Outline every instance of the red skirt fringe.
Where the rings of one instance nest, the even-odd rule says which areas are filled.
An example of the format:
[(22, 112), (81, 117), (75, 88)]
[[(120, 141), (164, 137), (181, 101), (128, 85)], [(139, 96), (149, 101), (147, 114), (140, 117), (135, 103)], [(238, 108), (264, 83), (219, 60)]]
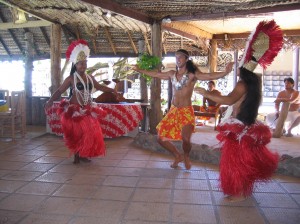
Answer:
[(269, 127), (259, 122), (256, 123), (250, 126), (246, 126), (237, 119), (232, 118), (217, 127), (218, 133), (217, 138), (222, 144), (222, 151), (220, 163), (220, 175), (221, 187), (224, 193), (228, 195), (241, 195), (248, 196), (252, 194), (255, 181), (265, 181), (270, 178), (277, 168), (279, 160), (278, 154), (272, 152), (265, 146), (270, 142), (271, 134)]
[(80, 157), (90, 157), (105, 156), (105, 144), (103, 138), (102, 130), (99, 122), (99, 118), (105, 116), (106, 112), (100, 108), (89, 105), (82, 107), (78, 106), (80, 105), (71, 104), (66, 100), (62, 100), (59, 108), (57, 112), (61, 118), (61, 122), (64, 135), (65, 144), (69, 149), (72, 155), (78, 153)]

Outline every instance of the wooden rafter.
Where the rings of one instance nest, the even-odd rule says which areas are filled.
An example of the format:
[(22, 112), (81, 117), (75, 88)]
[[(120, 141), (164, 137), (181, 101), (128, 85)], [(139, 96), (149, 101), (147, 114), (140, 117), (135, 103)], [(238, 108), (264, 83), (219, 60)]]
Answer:
[(148, 53), (151, 55), (152, 55), (152, 51), (149, 41), (147, 37), (147, 34), (145, 33), (143, 33), (144, 38), (147, 49), (148, 49)]
[(162, 32), (162, 46), (165, 56), (167, 53), (166, 46), (165, 45), (166, 39), (165, 35), (166, 37), (166, 33), (164, 32)]
[[(189, 34), (196, 37), (204, 38), (208, 39), (212, 39), (213, 34), (210, 33), (200, 29), (188, 23), (184, 22), (174, 22), (172, 23), (163, 25), (164, 29), (168, 30), (169, 29), (167, 28), (172, 28), (173, 31), (174, 32), (178, 31), (177, 32), (177, 34), (182, 33), (180, 34), (184, 36), (182, 37), (187, 37), (188, 39)], [(171, 31), (169, 30), (171, 32), (173, 32)]]
[(95, 53), (99, 53), (97, 51), (97, 47), (96, 40), (94, 39), (92, 39), (93, 47)]
[(40, 27), (41, 33), (42, 31), (43, 36), (49, 47), (50, 47), (50, 40), (48, 36), (45, 28), (44, 27)]
[[(35, 52), (35, 55), (39, 55), (38, 49), (37, 45), (35, 41), (33, 41), (33, 48)], [(24, 29), (24, 33), (28, 33), (26, 32), (31, 33), (33, 32), (29, 32), (31, 31), (27, 28), (22, 28)], [(34, 36), (33, 37), (34, 39)]]
[(135, 53), (138, 54), (138, 51), (135, 45), (131, 36), (131, 35), (130, 31), (127, 31), (128, 36), (132, 47)]
[[(19, 49), (19, 50), (22, 54), (24, 53), (24, 49), (22, 47), (20, 43), (16, 37), (16, 35), (9, 29), (8, 31), (12, 38), (15, 43)], [(5, 18), (3, 16), (0, 10), (0, 17), (1, 21), (5, 23), (6, 22), (7, 22)]]
[[(247, 33), (240, 33), (230, 34), (226, 34), (227, 36), (227, 38), (232, 39), (247, 39), (248, 35), (249, 37), (250, 32), (245, 32)], [(286, 36), (299, 36), (300, 34), (300, 28), (298, 31), (298, 29), (296, 30), (283, 30), (283, 34)], [(214, 34), (212, 39), (220, 40), (224, 40), (225, 38), (225, 34)]]
[(117, 3), (112, 0), (100, 0), (102, 1), (96, 0), (81, 0), (84, 2), (100, 7), (104, 9), (109, 10), (116, 13), (133, 19), (149, 24), (153, 24), (154, 20), (154, 19), (138, 11), (130, 9), (130, 8), (123, 7), (123, 6)]
[[(71, 44), (72, 40), (76, 40), (76, 35), (72, 32), (65, 26), (62, 26), (62, 30), (66, 39), (67, 39), (68, 43)], [(70, 37), (71, 36), (73, 37)]]
[(7, 53), (10, 57), (11, 55), (11, 54), (8, 48), (1, 37), (0, 38), (0, 42), (2, 45), (4, 49)]
[(51, 24), (52, 23), (47, 21), (41, 20), (37, 20), (39, 21), (27, 21), (26, 23), (20, 24), (16, 24), (12, 22), (10, 22), (0, 23), (0, 30), (16, 29), (19, 28), (28, 28), (39, 27), (50, 26)]
[(116, 50), (112, 40), (111, 33), (110, 35), (109, 28), (108, 27), (104, 27), (104, 30), (109, 42), (112, 49), (115, 55), (116, 55)]
[(173, 21), (192, 21), (199, 20), (218, 19), (222, 19), (231, 18), (248, 15), (252, 15), (263, 14), (267, 13), (285, 11), (296, 10), (300, 9), (300, 3), (293, 3), (295, 4), (284, 5), (269, 7), (262, 8), (249, 10), (244, 10), (229, 12), (220, 12), (216, 13), (210, 12), (206, 14), (202, 13), (204, 12), (199, 13), (195, 13), (187, 15), (179, 16), (175, 16), (171, 17), (172, 22)]

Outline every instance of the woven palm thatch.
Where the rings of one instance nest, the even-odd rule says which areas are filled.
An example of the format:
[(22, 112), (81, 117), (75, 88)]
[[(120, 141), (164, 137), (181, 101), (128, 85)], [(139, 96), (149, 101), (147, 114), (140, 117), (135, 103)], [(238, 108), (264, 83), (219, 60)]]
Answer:
[[(262, 1), (258, 0), (204, 0), (200, 1), (196, 0), (187, 1), (177, 0), (103, 0), (99, 1), (87, 0), (28, 0), (24, 1), (16, 0), (0, 0), (0, 46), (0, 60), (25, 57), (26, 45), (24, 38), (25, 33), (29, 32), (33, 34), (35, 58), (50, 58), (51, 26), (26, 26), (26, 23), (5, 28), (14, 21), (12, 9), (25, 12), (27, 24), (39, 23), (46, 21), (61, 25), (62, 29), (61, 51), (63, 55), (71, 41), (77, 39), (83, 39), (87, 40), (91, 49), (91, 57), (102, 57), (113, 56), (120, 57), (137, 56), (139, 51), (146, 51), (151, 54), (152, 23), (161, 23), (163, 55), (172, 54), (180, 48), (185, 48), (191, 55), (200, 56), (209, 54), (209, 40), (214, 39), (218, 40), (218, 48), (229, 50), (242, 49), (249, 33), (261, 19), (274, 17), (273, 12), (300, 9), (300, 3), (296, 0), (281, 1), (275, 0)], [(295, 43), (299, 45), (300, 27), (296, 20), (289, 23), (288, 32), (295, 31), (292, 35), (286, 35), (286, 48)], [(139, 43), (142, 39), (145, 43), (144, 49), (139, 49)], [(233, 24), (229, 31), (228, 24)]]

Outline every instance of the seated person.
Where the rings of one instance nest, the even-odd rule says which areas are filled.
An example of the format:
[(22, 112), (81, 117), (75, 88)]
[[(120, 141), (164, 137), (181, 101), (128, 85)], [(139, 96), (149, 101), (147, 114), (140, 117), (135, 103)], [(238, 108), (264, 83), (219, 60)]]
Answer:
[[(203, 97), (203, 106), (193, 106), (195, 111), (198, 111), (206, 113), (216, 113), (218, 108), (219, 108), (220, 104), (217, 103), (212, 100), (209, 99), (205, 97)], [(208, 91), (214, 95), (221, 95), (221, 92), (215, 89), (215, 82), (213, 81), (209, 81), (208, 83), (208, 87), (207, 91)], [(197, 119), (206, 121), (210, 119), (210, 117), (201, 116), (197, 116)]]
[(275, 108), (276, 112), (275, 113), (271, 113), (267, 115), (266, 120), (267, 125), (271, 127), (269, 128), (275, 129), (279, 115), (280, 111), (280, 103), (285, 102), (289, 102), (290, 104), (289, 110), (284, 126), (285, 130), (287, 131), (286, 136), (289, 137), (293, 136), (291, 132), (293, 128), (297, 126), (300, 122), (300, 111), (299, 113), (300, 105), (300, 98), (299, 91), (293, 89), (294, 85), (294, 80), (291, 78), (285, 78), (284, 81), (285, 86), (285, 90), (279, 92), (275, 101)]

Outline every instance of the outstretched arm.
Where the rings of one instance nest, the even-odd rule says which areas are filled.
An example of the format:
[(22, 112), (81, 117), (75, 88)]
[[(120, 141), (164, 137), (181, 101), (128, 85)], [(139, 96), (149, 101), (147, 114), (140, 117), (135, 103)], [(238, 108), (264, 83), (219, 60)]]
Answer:
[(71, 83), (71, 77), (69, 77), (71, 76), (67, 77), (59, 88), (52, 94), (50, 98), (46, 103), (44, 106), (45, 110), (46, 109), (50, 108), (55, 100), (58, 100), (62, 93), (63, 93), (70, 87)]
[(102, 85), (97, 82), (93, 76), (90, 77), (92, 78), (95, 89), (99, 90), (103, 92), (112, 92), (117, 93), (116, 90), (106, 86)]
[(239, 81), (233, 90), (233, 91), (226, 96), (218, 95), (205, 90), (205, 89), (200, 87), (196, 87), (194, 90), (198, 93), (199, 93), (205, 97), (210, 99), (218, 103), (226, 105), (231, 105), (237, 102), (246, 92), (246, 88), (244, 84), (245, 83), (240, 82)]
[(175, 73), (175, 71), (161, 72), (157, 70), (147, 70), (139, 69), (138, 66), (135, 65), (132, 69), (140, 73), (142, 73), (152, 77), (163, 79), (167, 80), (167, 79)]
[(220, 72), (204, 73), (200, 72), (202, 71), (197, 70), (195, 74), (196, 78), (199, 80), (213, 80), (221, 78), (225, 76), (231, 72), (232, 70), (232, 69), (234, 62), (229, 62), (231, 63), (228, 63), (226, 67), (224, 72)]

